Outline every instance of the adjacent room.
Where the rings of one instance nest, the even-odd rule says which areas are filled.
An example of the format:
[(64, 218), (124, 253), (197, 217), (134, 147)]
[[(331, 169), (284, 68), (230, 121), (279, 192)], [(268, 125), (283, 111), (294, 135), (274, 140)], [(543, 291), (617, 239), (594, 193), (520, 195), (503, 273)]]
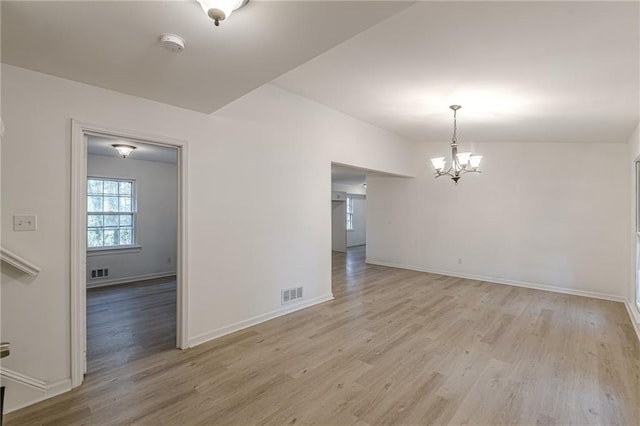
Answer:
[(6, 424), (210, 424), (583, 425), (640, 425), (640, 2), (539, 2), (186, 0), (113, 2), (0, 1), (1, 274), (0, 373), (3, 419)]
[(178, 187), (177, 149), (107, 136), (88, 135), (86, 139), (87, 151), (86, 256), (87, 374), (91, 374), (165, 350), (176, 347), (176, 309), (177, 301), (176, 282)]

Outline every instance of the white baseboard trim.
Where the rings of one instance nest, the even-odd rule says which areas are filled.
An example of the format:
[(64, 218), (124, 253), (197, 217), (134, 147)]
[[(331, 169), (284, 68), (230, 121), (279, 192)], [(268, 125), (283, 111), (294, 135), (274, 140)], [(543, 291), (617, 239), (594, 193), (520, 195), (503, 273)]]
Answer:
[(391, 267), (448, 276), (475, 280), (498, 284), (507, 285), (560, 293), (613, 301), (625, 303), (626, 299), (620, 296), (603, 293), (587, 291), (562, 287), (511, 280), (506, 280), (501, 278), (481, 276), (441, 270), (394, 263), (374, 260), (366, 259), (367, 264)]
[[(17, 391), (17, 389), (12, 390), (12, 387), (17, 386), (30, 389), (30, 391), (22, 394), (33, 395), (14, 402), (10, 405), (5, 405), (4, 413), (9, 413), (63, 393), (70, 391), (72, 388), (70, 378), (60, 380), (56, 382), (50, 383), (23, 374), (6, 368), (1, 368), (0, 375), (5, 383), (6, 381), (10, 382), (5, 384), (7, 387), (7, 392)], [(11, 396), (6, 395), (6, 399), (10, 400)]]
[(87, 281), (87, 288), (95, 288), (127, 283), (146, 280), (154, 279), (171, 277), (172, 276), (176, 276), (176, 271), (168, 271), (166, 272), (154, 273), (120, 278), (116, 278), (103, 280)]
[(51, 398), (66, 392), (70, 391), (72, 388), (72, 383), (70, 378), (68, 379), (64, 379), (47, 385), (46, 394), (46, 398)]
[(639, 340), (640, 340), (640, 313), (636, 307), (633, 302), (626, 301), (625, 304), (626, 309), (633, 327)]
[(330, 293), (325, 295), (313, 298), (308, 300), (304, 300), (297, 304), (278, 309), (268, 313), (260, 315), (205, 333), (189, 338), (188, 343), (188, 347), (193, 347), (206, 342), (223, 336), (261, 323), (272, 319), (334, 299), (333, 293)]
[(41, 391), (46, 392), (47, 385), (45, 381), (27, 376), (23, 374), (3, 367), (0, 371), (0, 376), (10, 379), (14, 381)]

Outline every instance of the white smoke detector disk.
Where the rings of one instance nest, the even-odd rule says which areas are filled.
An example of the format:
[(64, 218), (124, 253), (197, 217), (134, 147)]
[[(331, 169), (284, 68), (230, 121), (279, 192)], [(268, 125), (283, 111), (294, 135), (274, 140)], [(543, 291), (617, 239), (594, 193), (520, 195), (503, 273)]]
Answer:
[(160, 42), (167, 50), (178, 53), (183, 51), (185, 46), (185, 42), (183, 38), (179, 36), (174, 34), (165, 33), (160, 35), (159, 40)]

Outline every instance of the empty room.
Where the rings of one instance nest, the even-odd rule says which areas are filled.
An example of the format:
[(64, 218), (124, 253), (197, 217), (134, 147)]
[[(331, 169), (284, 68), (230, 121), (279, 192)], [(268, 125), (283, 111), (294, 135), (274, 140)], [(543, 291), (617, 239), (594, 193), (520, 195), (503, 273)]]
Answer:
[[(215, 0), (145, 1), (4, 1), (0, 2), (1, 267), (0, 364), (2, 419), (6, 425), (62, 424), (379, 425), (639, 425), (640, 417), (640, 2), (325, 1)], [(144, 171), (152, 167), (172, 171), (165, 184)], [(144, 146), (172, 154), (170, 161), (145, 156)], [(132, 288), (131, 297), (105, 295)], [(148, 203), (152, 193), (170, 204)]]

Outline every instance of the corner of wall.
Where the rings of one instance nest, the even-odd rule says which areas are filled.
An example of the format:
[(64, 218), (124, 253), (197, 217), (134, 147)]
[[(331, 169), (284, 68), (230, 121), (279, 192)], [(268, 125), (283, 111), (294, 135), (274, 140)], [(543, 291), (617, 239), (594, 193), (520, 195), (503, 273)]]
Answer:
[(188, 338), (188, 347), (193, 347), (209, 341), (241, 330), (267, 321), (300, 310), (325, 302), (335, 299), (332, 293), (310, 299), (289, 307), (285, 307), (257, 316), (220, 328)]
[(626, 300), (625, 305), (626, 309), (633, 327), (635, 331), (639, 341), (640, 341), (640, 314), (634, 304)]

